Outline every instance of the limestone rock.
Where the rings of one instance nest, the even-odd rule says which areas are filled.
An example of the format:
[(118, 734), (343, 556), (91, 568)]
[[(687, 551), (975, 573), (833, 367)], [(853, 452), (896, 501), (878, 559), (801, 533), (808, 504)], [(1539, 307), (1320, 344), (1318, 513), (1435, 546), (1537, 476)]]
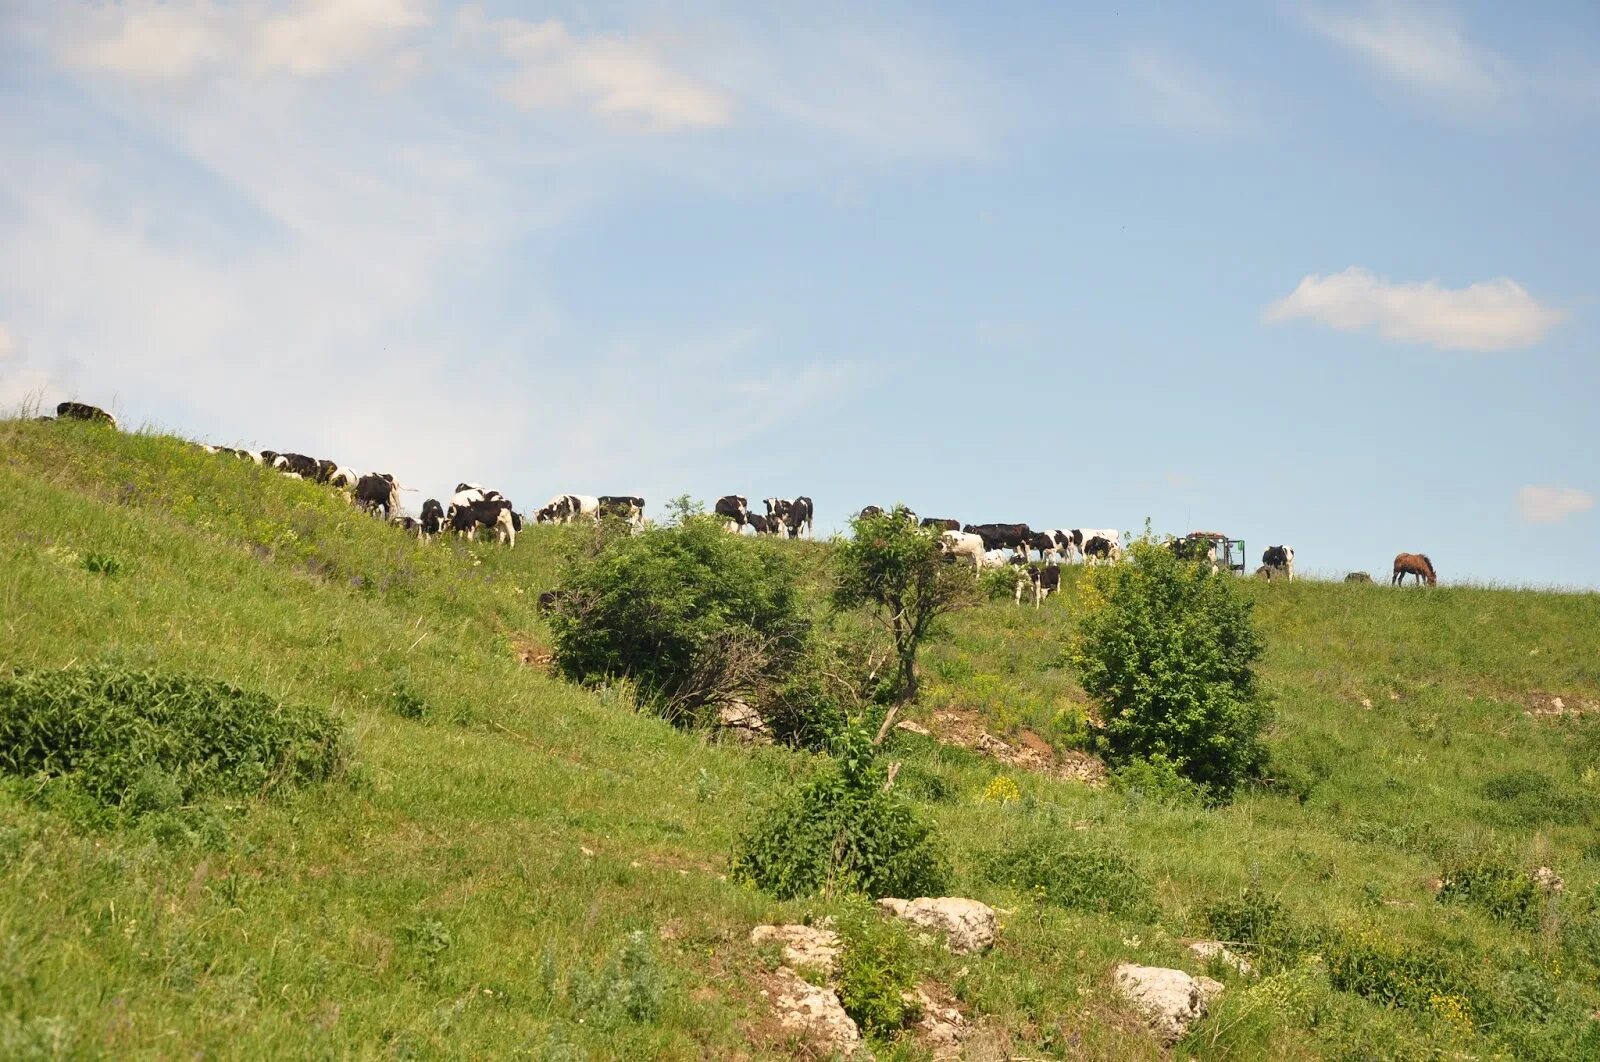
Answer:
[(928, 728), (912, 720), (901, 720), (895, 724), (894, 729), (922, 736), (932, 736)]
[(1253, 974), (1253, 966), (1249, 961), (1234, 952), (1220, 941), (1202, 940), (1189, 944), (1188, 949), (1205, 963), (1215, 960), (1242, 974)]
[(1150, 1027), (1164, 1043), (1171, 1044), (1180, 1039), (1192, 1024), (1206, 1013), (1208, 1002), (1221, 994), (1223, 986), (1208, 978), (1197, 978), (1178, 970), (1121, 963), (1114, 969), (1113, 978), (1116, 988), (1141, 1011)]
[(1547, 866), (1539, 866), (1532, 872), (1531, 877), (1534, 884), (1547, 893), (1561, 893), (1564, 889), (1564, 881), (1557, 872)]
[(957, 1007), (941, 1004), (922, 987), (918, 987), (914, 992), (906, 993), (906, 998), (920, 1009), (921, 1015), (914, 1027), (919, 1033), (918, 1039), (928, 1048), (935, 1060), (957, 1059), (962, 1057), (962, 1044), (969, 1032), (965, 1017)]
[(997, 919), (994, 910), (984, 903), (961, 897), (919, 898), (912, 900), (885, 898), (876, 901), (879, 909), (918, 926), (944, 933), (949, 951), (960, 954), (984, 950), (992, 944), (997, 932)]
[(750, 941), (756, 944), (777, 940), (783, 944), (783, 961), (790, 966), (815, 968), (832, 977), (842, 947), (839, 937), (833, 931), (823, 928), (794, 924), (784, 925), (760, 925), (751, 930)]
[(761, 715), (752, 707), (744, 701), (736, 699), (723, 704), (719, 710), (719, 721), (721, 726), (735, 735), (742, 741), (753, 743), (769, 743), (772, 739), (768, 727)]
[(784, 1028), (802, 1033), (825, 1051), (853, 1058), (862, 1047), (860, 1032), (855, 1023), (845, 1011), (834, 990), (811, 985), (787, 967), (781, 967), (773, 974), (771, 996), (777, 1018)]

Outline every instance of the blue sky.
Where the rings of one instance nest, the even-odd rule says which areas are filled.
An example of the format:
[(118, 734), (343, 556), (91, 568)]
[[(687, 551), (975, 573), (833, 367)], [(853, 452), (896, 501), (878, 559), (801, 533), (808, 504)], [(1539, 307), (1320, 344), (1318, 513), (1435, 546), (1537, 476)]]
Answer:
[(413, 506), (464, 478), (496, 485), (528, 508), (554, 493), (813, 495), (825, 530), (865, 504), (905, 501), (924, 514), (1058, 526), (1225, 530), (1259, 548), (1285, 541), (1307, 572), (1384, 571), (1395, 551), (1428, 551), (1445, 579), (1600, 587), (1600, 11), (1591, 4), (1277, 3), (1069, 6), (430, 3), (425, 0), (22, 2), (0, 5), (0, 403), (77, 397), (194, 437), (312, 454), (400, 476)]

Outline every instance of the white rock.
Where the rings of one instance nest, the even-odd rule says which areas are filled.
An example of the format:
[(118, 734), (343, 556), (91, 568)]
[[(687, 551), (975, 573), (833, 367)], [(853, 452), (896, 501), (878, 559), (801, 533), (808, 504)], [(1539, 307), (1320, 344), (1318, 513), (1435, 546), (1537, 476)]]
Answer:
[(911, 733), (923, 736), (930, 736), (930, 732), (928, 728), (912, 720), (901, 720), (895, 724), (894, 729)]
[(1561, 893), (1564, 889), (1564, 882), (1557, 872), (1547, 866), (1538, 866), (1531, 874), (1532, 881), (1543, 890), (1549, 893)]
[(1182, 971), (1124, 963), (1115, 968), (1113, 978), (1116, 988), (1142, 1012), (1152, 1030), (1164, 1043), (1171, 1044), (1182, 1037), (1191, 1024), (1206, 1013), (1208, 1002), (1221, 994), (1222, 985), (1208, 978), (1197, 979)]
[(783, 943), (783, 961), (791, 966), (813, 967), (832, 977), (842, 946), (837, 934), (828, 929), (795, 924), (785, 925), (761, 925), (754, 927), (750, 935), (751, 942), (757, 944), (775, 940)]
[(960, 954), (984, 950), (993, 943), (997, 930), (997, 919), (994, 910), (986, 904), (971, 899), (956, 897), (918, 898), (911, 901), (886, 897), (876, 902), (879, 909), (919, 926), (944, 933), (949, 951)]
[(862, 1045), (859, 1030), (832, 990), (807, 983), (788, 967), (780, 967), (774, 974), (773, 1006), (783, 1028), (801, 1032), (825, 1050), (853, 1058)]
[(722, 727), (731, 731), (741, 739), (748, 742), (762, 743), (771, 741), (771, 735), (763, 717), (752, 707), (744, 701), (735, 699), (722, 705), (719, 710), (719, 721)]
[(1243, 974), (1253, 973), (1253, 966), (1249, 961), (1235, 953), (1220, 941), (1202, 940), (1193, 942), (1188, 946), (1189, 950), (1204, 962), (1215, 960)]
[(905, 993), (907, 1000), (917, 1005), (921, 1015), (915, 1026), (922, 1034), (920, 1038), (931, 1050), (932, 1057), (938, 1061), (961, 1058), (962, 1044), (968, 1033), (966, 1019), (958, 1009), (940, 1004), (919, 986), (914, 992)]

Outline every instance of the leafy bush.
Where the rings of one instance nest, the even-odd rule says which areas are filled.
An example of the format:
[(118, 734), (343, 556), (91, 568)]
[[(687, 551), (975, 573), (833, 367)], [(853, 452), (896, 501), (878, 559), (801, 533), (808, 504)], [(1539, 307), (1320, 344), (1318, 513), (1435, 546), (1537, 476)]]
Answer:
[(650, 935), (641, 929), (628, 933), (623, 943), (600, 971), (591, 975), (578, 971), (569, 981), (568, 990), (574, 1008), (592, 1017), (602, 1026), (629, 1023), (646, 1023), (654, 1021), (659, 1016), (666, 993), (666, 979), (652, 949)]
[(1592, 823), (1600, 814), (1600, 797), (1573, 788), (1537, 771), (1521, 769), (1493, 775), (1482, 784), (1480, 792), (1493, 806), (1493, 817), (1511, 826), (1537, 826), (1550, 823), (1575, 824)]
[(688, 516), (677, 526), (653, 528), (634, 535), (610, 534), (598, 536), (594, 552), (573, 558), (562, 573), (560, 605), (551, 615), (555, 662), (567, 678), (592, 683), (626, 676), (635, 682), (643, 701), (674, 721), (697, 721), (707, 707), (740, 695), (756, 700), (785, 680), (805, 642), (809, 624), (801, 617), (792, 562), (778, 553), (727, 534), (716, 519)]
[(918, 986), (918, 972), (915, 952), (907, 935), (897, 923), (886, 921), (870, 910), (856, 910), (841, 921), (839, 927), (844, 946), (839, 965), (837, 990), (840, 1000), (846, 1011), (867, 1034), (878, 1036), (891, 1034), (918, 1018), (918, 1007), (904, 997)]
[(1210, 930), (1218, 939), (1226, 942), (1253, 945), (1271, 945), (1283, 939), (1287, 923), (1282, 905), (1278, 900), (1253, 887), (1246, 889), (1236, 898), (1217, 901), (1204, 909), (1203, 915)]
[(1465, 1022), (1469, 1028), (1487, 1017), (1488, 1006), (1469, 975), (1440, 953), (1417, 942), (1404, 940), (1370, 926), (1362, 929), (1335, 931), (1323, 944), (1323, 956), (1331, 984), (1338, 989), (1358, 994), (1379, 1004), (1430, 1013), (1437, 1017)]
[(1538, 929), (1545, 912), (1547, 896), (1527, 870), (1496, 858), (1489, 853), (1476, 853), (1448, 863), (1441, 872), (1442, 885), (1437, 895), (1439, 902), (1463, 903), (1481, 910), (1492, 918), (1528, 929)]
[(81, 666), (58, 670), (27, 671), (0, 678), (0, 770), (13, 774), (61, 779), (72, 790), (135, 817), (211, 796), (245, 796), (326, 779), (341, 769), (346, 761), (345, 735), (336, 720), (324, 710), (283, 705), (263, 695), (204, 678), (126, 671), (104, 666)]
[(1160, 754), (1147, 758), (1136, 758), (1123, 764), (1111, 773), (1112, 783), (1118, 791), (1155, 804), (1177, 807), (1204, 804), (1207, 795), (1206, 790), (1183, 775), (1175, 762)]
[(839, 737), (836, 762), (772, 810), (740, 841), (733, 865), (735, 875), (785, 900), (824, 891), (861, 891), (872, 897), (941, 895), (949, 878), (948, 864), (933, 839), (931, 828), (897, 792), (884, 790), (886, 774), (866, 734), (854, 728)]
[(1044, 902), (1066, 909), (1103, 913), (1134, 920), (1152, 920), (1156, 912), (1152, 888), (1131, 859), (1105, 843), (1052, 828), (1032, 832), (1017, 843), (987, 854), (982, 861), (983, 874), (990, 883), (1033, 891)]
[(90, 551), (83, 557), (82, 564), (85, 570), (91, 573), (112, 576), (118, 575), (125, 569), (124, 562), (113, 556)]
[(1100, 706), (1106, 750), (1116, 762), (1164, 755), (1186, 776), (1225, 800), (1245, 778), (1258, 774), (1266, 758), (1259, 737), (1269, 718), (1253, 669), (1265, 646), (1252, 615), (1252, 603), (1232, 577), (1177, 559), (1172, 552), (1147, 540), (1133, 543), (1126, 563), (1092, 569), (1080, 581), (1081, 621), (1067, 652), (1085, 690)]

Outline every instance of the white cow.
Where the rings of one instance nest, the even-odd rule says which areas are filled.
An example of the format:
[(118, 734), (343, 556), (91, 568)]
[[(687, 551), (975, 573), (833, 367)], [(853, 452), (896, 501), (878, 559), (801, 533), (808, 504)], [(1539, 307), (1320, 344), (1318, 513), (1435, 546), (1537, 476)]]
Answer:
[(572, 494), (560, 494), (551, 498), (535, 515), (536, 522), (569, 524), (580, 519), (598, 520), (599, 502), (598, 497)]
[(943, 553), (954, 556), (970, 558), (974, 565), (976, 579), (984, 565), (984, 544), (982, 538), (978, 535), (956, 531), (945, 531), (940, 535), (939, 548)]

